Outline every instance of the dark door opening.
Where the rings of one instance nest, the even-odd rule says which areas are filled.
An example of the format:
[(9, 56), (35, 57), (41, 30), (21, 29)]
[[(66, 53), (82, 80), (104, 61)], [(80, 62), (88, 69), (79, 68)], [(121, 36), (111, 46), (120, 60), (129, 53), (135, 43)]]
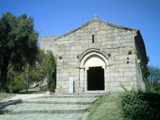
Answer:
[(89, 70), (87, 72), (87, 84), (88, 90), (104, 90), (104, 69), (101, 67), (89, 67)]

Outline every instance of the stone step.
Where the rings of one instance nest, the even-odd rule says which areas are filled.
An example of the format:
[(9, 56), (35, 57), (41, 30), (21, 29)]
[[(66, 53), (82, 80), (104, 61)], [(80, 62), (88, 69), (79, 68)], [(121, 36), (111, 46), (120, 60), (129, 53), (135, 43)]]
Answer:
[(91, 104), (97, 100), (98, 98), (99, 97), (95, 97), (93, 98), (64, 98), (66, 99), (62, 98), (42, 98), (30, 99), (23, 102), (25, 103), (29, 103), (44, 104), (72, 104), (83, 105), (87, 105)]
[(60, 98), (86, 98), (99, 97), (97, 98), (104, 96), (104, 95), (108, 95), (111, 93), (102, 91), (101, 92), (97, 91), (88, 91), (83, 93), (79, 93), (69, 94), (70, 93), (66, 94), (67, 93), (63, 94), (55, 93), (44, 97), (47, 98), (51, 98), (49, 97)]
[(80, 95), (76, 94), (70, 94), (66, 95), (65, 93), (65, 95), (61, 94), (54, 94), (50, 95), (44, 97), (46, 98), (96, 98), (94, 97), (98, 98), (102, 96), (104, 95), (98, 94), (78, 94)]
[(20, 96), (13, 98), (16, 99), (20, 99), (20, 97), (23, 101), (23, 103), (14, 105), (4, 106), (1, 113), (5, 115), (0, 115), (0, 120), (10, 120), (11, 117), (12, 119), (13, 120), (19, 120), (19, 118), (24, 120), (28, 120), (32, 119), (37, 120), (45, 120), (43, 119), (50, 120), (80, 120), (84, 114), (87, 110), (89, 106), (99, 98), (104, 95), (106, 95), (106, 93), (102, 93), (88, 92), (87, 93), (71, 94), (61, 94), (45, 95), (47, 94), (39, 95), (18, 95)]
[(18, 114), (14, 115), (8, 114), (4, 115), (0, 115), (0, 120), (81, 120), (82, 116), (83, 118), (83, 113), (79, 113), (63, 114), (45, 114), (47, 113), (43, 114), (39, 113), (40, 114), (36, 113), (33, 113), (35, 114)]
[(24, 104), (11, 105), (6, 107), (3, 111), (5, 114), (26, 114), (41, 113), (46, 114), (44, 113), (49, 113), (53, 114), (57, 113), (61, 114), (68, 113), (82, 113), (86, 112), (89, 106), (90, 105), (74, 105), (58, 104), (59, 105), (55, 104), (30, 104), (22, 103)]
[(62, 102), (54, 101), (56, 102), (44, 101), (36, 101), (38, 102), (34, 101), (26, 101), (23, 103), (32, 104), (34, 103), (39, 104), (60, 104), (73, 105), (90, 105), (94, 102)]

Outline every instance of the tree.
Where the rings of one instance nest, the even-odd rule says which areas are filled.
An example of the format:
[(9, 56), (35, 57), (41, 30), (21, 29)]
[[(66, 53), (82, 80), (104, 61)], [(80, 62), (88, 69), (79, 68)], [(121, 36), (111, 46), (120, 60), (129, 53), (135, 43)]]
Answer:
[(42, 86), (41, 86), (43, 82), (46, 77), (47, 71), (47, 55), (48, 57), (47, 53), (46, 55), (44, 51), (39, 49), (39, 51), (37, 57), (37, 61), (36, 68), (35, 68), (37, 72), (34, 72), (37, 74), (35, 75), (36, 77), (39, 81), (39, 85), (41, 92), (43, 88)]
[(13, 65), (15, 69), (20, 70), (21, 70), (22, 66), (26, 66), (23, 64), (26, 63), (30, 65), (35, 63), (35, 57), (37, 53), (37, 47), (38, 33), (34, 31), (33, 26), (34, 28), (34, 25), (33, 18), (29, 17), (28, 19), (26, 14), (20, 15), (22, 16), (17, 17), (8, 12), (5, 14), (4, 14), (0, 20), (0, 63), (1, 79), (0, 77), (1, 83), (1, 87), (2, 91), (8, 90), (7, 89), (7, 74), (9, 69), (10, 69)]
[(38, 49), (38, 52), (36, 58), (36, 64), (31, 64), (29, 65), (27, 61), (26, 64), (24, 60), (24, 64), (21, 74), (21, 80), (24, 81), (26, 92), (28, 92), (28, 90), (31, 84), (35, 82), (40, 82), (40, 87), (41, 89), (41, 84), (46, 76), (46, 72), (47, 66), (46, 67), (47, 56), (44, 52), (43, 50)]
[(20, 72), (12, 71), (14, 72), (14, 76), (13, 76), (12, 80), (8, 81), (8, 85), (7, 85), (9, 89), (14, 90), (14, 92), (20, 92), (18, 91), (26, 89), (26, 86), (23, 80), (23, 78), (24, 78), (22, 73)]
[(154, 90), (160, 90), (160, 68), (153, 66), (148, 66), (148, 70), (150, 71), (150, 75), (147, 77), (146, 84), (146, 89), (149, 90), (153, 89)]
[(145, 81), (146, 81), (150, 74), (148, 63), (149, 63), (149, 56), (147, 56), (147, 63), (144, 67), (144, 77)]
[(8, 84), (7, 86), (8, 88), (18, 92), (18, 91), (23, 90), (25, 89), (27, 93), (28, 91), (28, 90), (30, 86), (30, 85), (34, 80), (34, 74), (35, 72), (34, 67), (35, 67), (34, 65), (30, 65), (26, 63), (27, 64), (23, 64), (25, 65), (23, 66), (21, 71), (16, 71), (15, 69), (11, 69), (7, 72), (9, 73), (7, 77), (8, 79)]
[(53, 55), (52, 51), (48, 51), (48, 55), (47, 68), (47, 78), (48, 88), (54, 90), (55, 90), (56, 84), (56, 61), (54, 56)]
[(47, 56), (44, 52), (43, 50), (38, 49), (38, 53), (36, 57), (36, 64), (30, 65), (26, 63), (22, 68), (22, 71), (18, 71), (18, 73), (16, 70), (12, 69), (9, 70), (8, 75), (8, 88), (18, 92), (18, 91), (23, 90), (25, 89), (27, 93), (30, 86), (30, 85), (34, 83), (35, 82), (39, 82), (40, 88), (41, 90), (41, 84), (46, 76), (46, 65), (47, 61), (46, 63)]

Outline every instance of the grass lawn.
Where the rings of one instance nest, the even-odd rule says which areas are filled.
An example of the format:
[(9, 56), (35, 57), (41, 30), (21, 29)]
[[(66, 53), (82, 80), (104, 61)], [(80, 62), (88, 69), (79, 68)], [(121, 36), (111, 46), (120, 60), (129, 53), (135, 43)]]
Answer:
[(14, 96), (14, 94), (2, 92), (0, 92), (0, 101), (1, 101), (6, 98), (9, 98)]
[(114, 93), (116, 94), (112, 94), (108, 96), (105, 96), (96, 101), (93, 105), (89, 107), (89, 114), (87, 120), (126, 120), (123, 117), (123, 113), (120, 106), (120, 102), (121, 98), (120, 98), (118, 93)]

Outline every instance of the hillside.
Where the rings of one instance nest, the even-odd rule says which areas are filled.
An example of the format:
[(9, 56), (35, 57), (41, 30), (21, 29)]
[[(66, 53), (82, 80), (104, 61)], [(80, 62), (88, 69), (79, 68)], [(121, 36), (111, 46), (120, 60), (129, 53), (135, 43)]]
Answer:
[(89, 114), (87, 120), (126, 120), (123, 117), (123, 113), (121, 108), (120, 105), (120, 101), (121, 99), (118, 93), (114, 93), (116, 94), (110, 94), (109, 96), (105, 96), (96, 101), (90, 108), (89, 106)]

